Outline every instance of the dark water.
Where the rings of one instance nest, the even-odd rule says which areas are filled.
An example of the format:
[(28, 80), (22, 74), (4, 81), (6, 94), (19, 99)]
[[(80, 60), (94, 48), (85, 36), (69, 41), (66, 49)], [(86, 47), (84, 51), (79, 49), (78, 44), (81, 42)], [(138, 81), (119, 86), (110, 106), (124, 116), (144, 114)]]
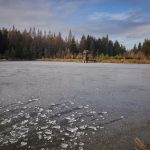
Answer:
[(15, 149), (46, 149), (78, 149), (97, 150), (102, 149), (107, 150), (111, 149), (118, 150), (122, 149), (126, 150), (135, 148), (134, 141), (134, 137), (138, 137), (146, 142), (150, 142), (150, 65), (137, 65), (115, 64), (99, 64), (65, 63), (43, 62), (0, 62), (0, 149), (4, 150)]

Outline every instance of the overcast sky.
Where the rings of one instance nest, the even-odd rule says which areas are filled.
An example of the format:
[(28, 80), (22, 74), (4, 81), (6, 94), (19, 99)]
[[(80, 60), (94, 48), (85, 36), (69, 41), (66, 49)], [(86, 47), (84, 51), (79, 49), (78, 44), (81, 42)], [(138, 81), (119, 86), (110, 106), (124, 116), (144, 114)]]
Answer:
[(50, 30), (57, 33), (60, 31), (64, 37), (68, 35), (70, 28), (74, 36), (79, 39), (83, 34), (87, 35), (89, 34), (98, 37), (104, 36), (108, 34), (111, 40), (117, 40), (127, 47), (127, 48), (131, 48), (135, 43), (142, 42), (146, 38), (150, 38), (150, 0), (0, 0), (0, 27), (12, 28), (13, 24), (14, 26), (19, 29), (34, 27), (38, 28), (42, 30)]

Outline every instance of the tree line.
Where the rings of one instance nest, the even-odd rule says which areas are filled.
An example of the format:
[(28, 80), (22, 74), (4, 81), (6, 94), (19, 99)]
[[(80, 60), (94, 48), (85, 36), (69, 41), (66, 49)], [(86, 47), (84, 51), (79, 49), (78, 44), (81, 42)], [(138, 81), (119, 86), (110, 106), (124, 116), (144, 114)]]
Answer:
[[(57, 34), (55, 33), (38, 30), (37, 31), (34, 27), (29, 29), (27, 32), (26, 28), (24, 31), (17, 30), (14, 26), (13, 28), (8, 30), (9, 29), (4, 28), (0, 29), (0, 58), (13, 59), (18, 59), (29, 60), (43, 58), (67, 58), (71, 57), (75, 58), (79, 55), (82, 55), (82, 53), (85, 49), (90, 51), (90, 54), (94, 57), (98, 56), (99, 55), (106, 55), (111, 56), (122, 55), (127, 52), (125, 47), (122, 45), (117, 41), (113, 42), (113, 41), (109, 39), (108, 35), (104, 37), (100, 38), (96, 38), (92, 36), (88, 35), (87, 36), (83, 35), (79, 41), (75, 39), (70, 29), (68, 37), (64, 38), (62, 36), (60, 32)], [(150, 40), (145, 40), (145, 42), (138, 47), (138, 51), (143, 51), (146, 55), (150, 55), (149, 47), (150, 49)], [(137, 48), (134, 50), (137, 51)]]
[(135, 44), (132, 50), (134, 53), (142, 52), (146, 55), (144, 56), (150, 56), (150, 39), (145, 39), (142, 45), (140, 41), (138, 45)]

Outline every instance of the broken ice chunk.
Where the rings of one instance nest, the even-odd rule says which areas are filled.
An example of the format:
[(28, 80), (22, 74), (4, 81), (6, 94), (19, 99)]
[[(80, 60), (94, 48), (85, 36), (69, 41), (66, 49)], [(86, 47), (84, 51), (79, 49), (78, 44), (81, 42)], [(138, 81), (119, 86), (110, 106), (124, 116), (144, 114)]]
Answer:
[(48, 123), (53, 125), (56, 124), (56, 120), (51, 121), (50, 119), (48, 122)]
[(41, 114), (40, 117), (45, 118), (47, 117), (45, 114)]
[(91, 111), (90, 114), (96, 114), (96, 111)]
[(81, 130), (85, 130), (87, 127), (87, 125), (83, 125), (78, 128)]
[(84, 106), (85, 109), (88, 109), (89, 107), (89, 105)]
[(74, 102), (70, 101), (70, 104), (73, 105), (74, 105)]
[(31, 100), (35, 101), (38, 101), (40, 99), (38, 98), (35, 98)]
[(21, 122), (22, 125), (27, 123), (28, 121), (29, 120), (25, 120)]
[(62, 143), (61, 146), (64, 150), (65, 149), (68, 147), (68, 144), (64, 143)]
[(46, 129), (45, 134), (51, 135), (52, 133), (52, 131), (48, 130), (47, 131)]
[(88, 128), (90, 129), (97, 130), (97, 128), (93, 126), (89, 126)]
[(83, 150), (83, 147), (79, 147), (78, 150)]
[(84, 146), (84, 144), (85, 143), (81, 142), (80, 141), (79, 146)]
[(45, 109), (41, 108), (40, 107), (39, 112), (41, 112)]
[(9, 139), (9, 141), (12, 145), (13, 144), (17, 142), (19, 141), (16, 139)]
[(69, 133), (65, 132), (64, 134), (65, 136), (69, 136)]
[(80, 109), (85, 108), (81, 105), (77, 107)]
[(100, 129), (104, 129), (103, 125), (102, 127), (101, 125)]
[(47, 140), (50, 140), (52, 137), (51, 136), (47, 136)]
[(125, 117), (123, 116), (119, 117), (122, 119)]
[(86, 134), (83, 132), (77, 132), (76, 135), (76, 137), (81, 137), (79, 136)]
[(30, 116), (29, 114), (25, 114), (25, 118), (27, 119), (31, 117)]
[(53, 111), (49, 109), (45, 111), (47, 112), (48, 113), (52, 112)]
[(45, 129), (49, 128), (48, 127), (48, 125), (46, 126), (41, 127), (42, 130)]
[(105, 111), (103, 112), (101, 113), (103, 114), (107, 114), (107, 112)]
[(71, 128), (72, 127), (67, 127), (67, 131), (71, 132), (72, 133), (76, 132), (78, 129), (77, 127)]
[(54, 129), (60, 129), (60, 125), (56, 125), (56, 126), (51, 127)]
[(7, 123), (10, 123), (11, 122), (11, 118), (9, 119), (4, 119), (1, 123), (1, 125), (3, 125)]
[(21, 146), (23, 146), (27, 145), (27, 142), (21, 142)]

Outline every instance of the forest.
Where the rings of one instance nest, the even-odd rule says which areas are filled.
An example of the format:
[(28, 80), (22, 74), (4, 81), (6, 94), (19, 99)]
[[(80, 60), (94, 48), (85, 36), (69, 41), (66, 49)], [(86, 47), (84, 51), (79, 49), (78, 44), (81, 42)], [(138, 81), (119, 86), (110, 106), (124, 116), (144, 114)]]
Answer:
[(2, 59), (17, 60), (31, 60), (45, 58), (75, 58), (82, 57), (82, 53), (85, 49), (89, 51), (93, 58), (101, 55), (108, 56), (119, 56), (128, 55), (128, 53), (132, 53), (132, 55), (139, 53), (149, 58), (150, 54), (150, 40), (146, 38), (142, 45), (140, 42), (137, 47), (136, 45), (135, 45), (132, 50), (129, 51), (122, 45), (116, 40), (115, 42), (109, 39), (108, 34), (104, 37), (98, 38), (96, 38), (90, 35), (85, 36), (85, 35), (82, 36), (80, 40), (76, 40), (72, 33), (70, 29), (68, 36), (69, 37), (63, 38), (60, 31), (58, 34), (57, 34), (50, 31), (48, 32), (44, 31), (44, 32), (38, 29), (35, 29), (35, 27), (29, 29), (29, 30), (25, 29), (24, 31), (21, 31), (17, 29), (13, 26), (13, 28), (8, 30), (7, 28), (1, 28), (0, 31), (0, 58)]

